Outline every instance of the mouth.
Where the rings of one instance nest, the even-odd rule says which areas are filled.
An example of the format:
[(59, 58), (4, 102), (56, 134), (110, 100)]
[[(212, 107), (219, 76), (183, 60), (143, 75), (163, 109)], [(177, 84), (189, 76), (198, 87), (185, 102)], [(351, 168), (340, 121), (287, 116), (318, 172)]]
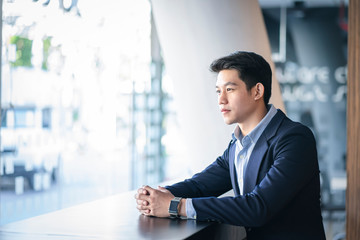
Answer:
[(226, 113), (230, 112), (230, 110), (226, 109), (221, 109), (221, 113), (225, 114)]

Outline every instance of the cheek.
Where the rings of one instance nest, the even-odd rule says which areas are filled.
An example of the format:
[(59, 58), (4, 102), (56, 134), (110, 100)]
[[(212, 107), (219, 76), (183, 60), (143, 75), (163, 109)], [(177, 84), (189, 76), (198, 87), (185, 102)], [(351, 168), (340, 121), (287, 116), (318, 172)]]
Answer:
[(231, 104), (231, 108), (237, 113), (239, 114), (246, 112), (252, 105), (250, 100), (246, 98), (239, 96), (241, 97), (234, 98)]
[(246, 103), (246, 99), (245, 99), (241, 96), (234, 96), (231, 100), (232, 105), (235, 107), (237, 107), (245, 103)]

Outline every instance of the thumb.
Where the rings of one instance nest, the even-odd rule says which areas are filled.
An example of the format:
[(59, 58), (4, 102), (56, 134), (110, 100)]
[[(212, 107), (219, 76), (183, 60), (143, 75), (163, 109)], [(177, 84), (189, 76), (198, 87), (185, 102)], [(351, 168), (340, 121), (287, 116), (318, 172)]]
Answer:
[(163, 192), (168, 191), (165, 187), (159, 186), (158, 185), (158, 189)]

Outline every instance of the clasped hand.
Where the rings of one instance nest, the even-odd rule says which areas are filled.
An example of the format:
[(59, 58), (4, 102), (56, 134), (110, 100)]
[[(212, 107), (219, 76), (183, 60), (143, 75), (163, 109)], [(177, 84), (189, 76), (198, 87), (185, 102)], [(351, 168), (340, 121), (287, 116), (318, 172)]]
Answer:
[(171, 200), (175, 197), (172, 193), (165, 188), (159, 186), (157, 190), (148, 186), (144, 186), (138, 189), (135, 195), (136, 202), (137, 204), (137, 208), (141, 214), (149, 216), (164, 217), (170, 217), (168, 210)]

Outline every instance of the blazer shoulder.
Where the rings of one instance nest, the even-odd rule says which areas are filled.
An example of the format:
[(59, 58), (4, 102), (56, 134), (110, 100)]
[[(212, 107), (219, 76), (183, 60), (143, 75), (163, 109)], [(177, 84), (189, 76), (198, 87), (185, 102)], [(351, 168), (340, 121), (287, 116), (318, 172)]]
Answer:
[(307, 126), (299, 122), (294, 121), (287, 117), (285, 117), (282, 123), (279, 128), (279, 134), (284, 133), (293, 133), (297, 132), (300, 133), (307, 135), (313, 136), (313, 134), (310, 128)]
[(280, 139), (286, 138), (292, 136), (300, 136), (313, 142), (315, 141), (314, 135), (310, 128), (299, 122), (294, 121), (289, 118), (279, 109), (277, 113), (270, 122), (265, 130), (263, 135), (268, 143), (268, 144), (272, 145)]
[(303, 132), (307, 134), (311, 134), (312, 136), (312, 132), (310, 128), (303, 124), (292, 120), (288, 117), (280, 110), (279, 109), (277, 113), (270, 122), (267, 130), (273, 135), (279, 135), (279, 134), (288, 132), (297, 131)]

